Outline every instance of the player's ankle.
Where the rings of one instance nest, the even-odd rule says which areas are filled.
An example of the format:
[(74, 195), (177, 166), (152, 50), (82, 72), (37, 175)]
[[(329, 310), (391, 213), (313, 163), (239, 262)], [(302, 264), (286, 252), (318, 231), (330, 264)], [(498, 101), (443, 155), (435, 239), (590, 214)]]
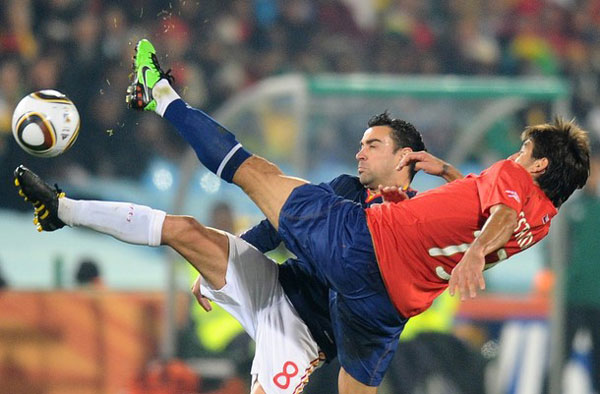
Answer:
[(167, 79), (163, 78), (164, 79), (159, 80), (152, 89), (152, 93), (153, 97), (156, 101), (157, 105), (155, 111), (158, 114), (162, 117), (164, 114), (168, 106), (174, 101), (180, 98), (179, 94), (174, 90)]
[(77, 214), (78, 200), (71, 199), (66, 197), (58, 198), (58, 205), (57, 214), (58, 218), (62, 221), (68, 226), (72, 227)]

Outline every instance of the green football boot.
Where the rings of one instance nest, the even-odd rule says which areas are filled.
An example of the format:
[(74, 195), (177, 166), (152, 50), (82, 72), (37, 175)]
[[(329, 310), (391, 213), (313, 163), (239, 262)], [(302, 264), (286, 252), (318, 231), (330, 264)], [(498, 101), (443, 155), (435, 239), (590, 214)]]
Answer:
[(166, 73), (162, 70), (159, 64), (155, 49), (151, 42), (146, 39), (141, 39), (136, 46), (133, 65), (134, 77), (134, 81), (127, 89), (126, 101), (129, 107), (138, 110), (145, 110), (152, 111), (156, 109), (156, 102), (152, 94), (152, 89), (159, 80), (166, 79), (171, 83), (174, 79), (170, 72), (170, 68)]
[(65, 224), (58, 216), (58, 199), (66, 196), (57, 186), (53, 188), (42, 180), (40, 177), (22, 165), (21, 165), (14, 170), (14, 181), (15, 185), (19, 190), (19, 194), (27, 201), (31, 202), (34, 207), (34, 223), (39, 231), (53, 231), (62, 228)]

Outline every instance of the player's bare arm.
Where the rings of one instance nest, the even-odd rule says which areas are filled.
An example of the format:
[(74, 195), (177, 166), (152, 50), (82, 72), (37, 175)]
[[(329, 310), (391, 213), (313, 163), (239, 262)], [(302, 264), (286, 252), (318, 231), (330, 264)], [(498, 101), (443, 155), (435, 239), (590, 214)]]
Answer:
[(472, 298), (477, 295), (477, 287), (481, 290), (485, 290), (485, 281), (483, 275), (483, 271), (485, 264), (485, 256), (495, 251), (504, 246), (511, 236), (517, 224), (517, 212), (513, 209), (503, 204), (494, 205), (490, 210), (491, 214), (484, 225), (480, 234), (466, 251), (463, 257), (453, 270), (451, 276), (449, 283), (449, 294), (454, 295), (458, 289), (462, 300), (466, 299), (467, 293)]
[(399, 170), (412, 163), (415, 163), (415, 168), (417, 171), (421, 170), (428, 174), (442, 177), (445, 181), (450, 182), (454, 180), (464, 178), (463, 174), (456, 168), (450, 164), (425, 151), (421, 151), (419, 152), (411, 152), (406, 154), (399, 163), (397, 169)]

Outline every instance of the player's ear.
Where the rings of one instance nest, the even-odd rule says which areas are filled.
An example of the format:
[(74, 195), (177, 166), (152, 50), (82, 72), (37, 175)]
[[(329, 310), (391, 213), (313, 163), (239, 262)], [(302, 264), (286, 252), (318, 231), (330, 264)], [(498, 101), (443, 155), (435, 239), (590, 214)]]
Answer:
[(401, 159), (407, 154), (413, 152), (412, 148), (408, 147), (404, 147), (399, 150), (400, 154), (400, 159)]
[(535, 160), (534, 165), (534, 171), (537, 173), (544, 173), (547, 168), (549, 164), (549, 160), (545, 157), (541, 157), (543, 158), (537, 159)]

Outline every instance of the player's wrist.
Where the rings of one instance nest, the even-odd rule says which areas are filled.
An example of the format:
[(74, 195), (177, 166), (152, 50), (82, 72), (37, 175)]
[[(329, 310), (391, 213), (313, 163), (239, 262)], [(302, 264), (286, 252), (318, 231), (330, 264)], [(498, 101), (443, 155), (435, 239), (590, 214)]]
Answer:
[(476, 242), (470, 246), (465, 253), (474, 257), (481, 257), (481, 258), (485, 257), (485, 248), (481, 245)]
[(463, 175), (453, 166), (445, 162), (444, 162), (442, 166), (442, 171), (441, 176), (448, 182), (454, 181), (454, 180), (463, 178)]
[(448, 163), (444, 162), (442, 164), (441, 176), (444, 177), (446, 177), (448, 173), (449, 167)]

